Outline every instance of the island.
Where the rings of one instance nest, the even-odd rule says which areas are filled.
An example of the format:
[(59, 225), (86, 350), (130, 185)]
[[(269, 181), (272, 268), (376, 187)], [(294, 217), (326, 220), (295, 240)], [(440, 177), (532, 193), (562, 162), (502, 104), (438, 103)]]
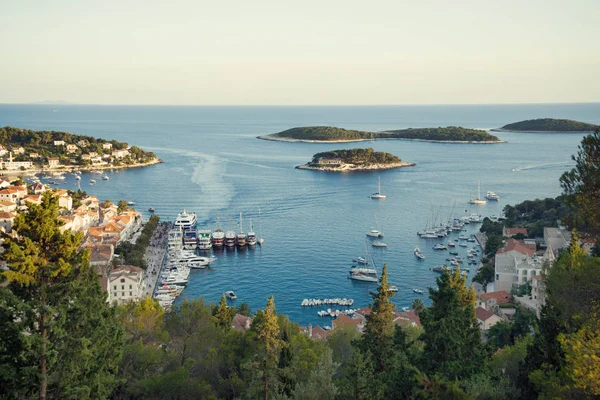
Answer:
[(548, 133), (563, 132), (575, 132), (579, 133), (584, 132), (592, 132), (596, 130), (598, 126), (593, 124), (577, 121), (565, 119), (542, 118), (540, 119), (526, 120), (506, 125), (501, 128), (492, 129), (495, 131), (526, 132)]
[(413, 128), (397, 130), (391, 130), (380, 132), (375, 132), (352, 130), (342, 128), (326, 126), (311, 126), (307, 127), (297, 127), (273, 134), (258, 136), (259, 139), (276, 141), (322, 143), (351, 142), (383, 139), (410, 140), (434, 142), (455, 143), (501, 143), (502, 141), (497, 137), (485, 131), (481, 130), (450, 126), (446, 127), (430, 128)]
[(297, 169), (303, 169), (320, 171), (335, 172), (367, 171), (382, 170), (412, 166), (416, 164), (404, 162), (398, 157), (392, 154), (384, 152), (375, 152), (373, 148), (353, 148), (355, 149), (327, 151), (315, 154), (310, 162), (306, 164), (296, 166)]
[(78, 135), (60, 131), (38, 131), (7, 126), (0, 129), (0, 170), (5, 171), (38, 172), (46, 169), (59, 170), (114, 169), (139, 167), (157, 164), (162, 162), (154, 153), (145, 151), (138, 147), (114, 140), (106, 140), (83, 135)]

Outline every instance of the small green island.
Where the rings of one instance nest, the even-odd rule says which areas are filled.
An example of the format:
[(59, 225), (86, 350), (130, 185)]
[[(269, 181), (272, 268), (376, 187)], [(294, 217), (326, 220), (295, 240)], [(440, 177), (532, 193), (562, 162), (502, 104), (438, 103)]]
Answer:
[(556, 132), (594, 132), (599, 126), (583, 122), (566, 119), (543, 118), (539, 119), (526, 120), (506, 125), (501, 128), (493, 129), (493, 131), (529, 132), (547, 133)]
[(372, 148), (353, 148), (355, 149), (327, 151), (315, 154), (310, 162), (296, 167), (298, 169), (302, 169), (333, 172), (372, 171), (406, 167), (416, 165), (412, 163), (403, 162), (400, 158), (392, 154), (384, 152), (377, 152)]
[(65, 169), (71, 170), (76, 169), (83, 170), (88, 169), (127, 168), (138, 167), (156, 164), (162, 162), (154, 153), (143, 150), (136, 146), (131, 146), (127, 143), (58, 131), (38, 131), (7, 126), (0, 129), (0, 169), (4, 171), (14, 171), (35, 172), (46, 169), (60, 170)]
[(482, 130), (451, 126), (434, 128), (413, 128), (397, 130), (391, 130), (380, 132), (374, 132), (354, 130), (327, 126), (311, 126), (307, 127), (298, 127), (290, 129), (277, 133), (257, 137), (260, 139), (267, 140), (293, 142), (311, 142), (315, 143), (332, 142), (350, 142), (382, 139), (387, 140), (393, 139), (400, 140), (410, 140), (434, 142), (455, 143), (498, 143), (502, 142), (499, 138)]

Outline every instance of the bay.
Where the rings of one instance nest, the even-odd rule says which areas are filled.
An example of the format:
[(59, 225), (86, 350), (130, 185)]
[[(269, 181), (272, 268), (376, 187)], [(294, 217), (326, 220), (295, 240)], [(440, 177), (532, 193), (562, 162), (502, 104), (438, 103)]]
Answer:
[[(258, 231), (259, 214), (265, 246), (238, 252), (223, 252), (210, 270), (193, 271), (183, 297), (202, 297), (216, 303), (223, 291), (234, 290), (238, 297), (237, 303), (246, 302), (255, 310), (265, 306), (267, 297), (274, 295), (277, 309), (299, 323), (328, 324), (330, 320), (317, 317), (315, 309), (301, 309), (300, 304), (304, 298), (354, 298), (356, 307), (366, 306), (376, 285), (353, 282), (347, 278), (352, 259), (365, 254), (365, 234), (373, 225), (384, 233), (388, 249), (370, 249), (378, 269), (387, 262), (391, 282), (400, 288), (394, 300), (399, 307), (408, 306), (416, 296), (411, 289), (434, 286), (436, 274), (429, 269), (442, 263), (448, 254), (430, 249), (438, 241), (425, 241), (416, 237), (432, 213), (439, 218), (475, 212), (484, 215), (500, 215), (504, 205), (535, 198), (554, 197), (560, 193), (559, 175), (574, 165), (570, 158), (576, 151), (583, 134), (494, 133), (507, 143), (491, 145), (383, 141), (341, 144), (282, 143), (259, 140), (255, 137), (297, 126), (328, 125), (354, 129), (377, 130), (455, 125), (486, 130), (524, 119), (554, 117), (600, 124), (600, 103), (570, 104), (456, 106), (256, 107), (200, 107), (49, 105), (0, 105), (0, 124), (33, 129), (60, 130), (123, 141), (155, 152), (165, 163), (156, 166), (108, 173), (111, 180), (88, 186), (89, 175), (82, 178), (82, 189), (103, 199), (134, 201), (147, 218), (147, 208), (154, 207), (161, 218), (172, 221), (182, 209), (198, 213), (199, 227), (215, 227), (217, 212), (221, 217), (221, 228), (230, 225), (238, 230), (239, 213), (243, 212), (243, 226), (247, 232), (251, 220)], [(395, 154), (404, 160), (417, 163), (415, 167), (380, 172), (340, 174), (295, 170), (294, 166), (309, 160), (314, 153), (341, 148), (368, 147)], [(476, 195), (478, 180), (483, 191), (496, 191), (501, 201), (477, 207), (467, 205), (467, 201)], [(378, 175), (387, 200), (373, 201), (367, 196), (376, 190)], [(427, 258), (419, 263), (412, 253), (418, 245)], [(61, 186), (72, 189), (76, 182), (69, 177)]]

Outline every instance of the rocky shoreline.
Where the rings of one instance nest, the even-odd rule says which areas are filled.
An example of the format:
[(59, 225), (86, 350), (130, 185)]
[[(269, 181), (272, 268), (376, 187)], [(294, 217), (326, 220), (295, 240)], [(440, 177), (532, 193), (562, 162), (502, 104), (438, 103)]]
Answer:
[(374, 164), (366, 166), (350, 164), (344, 164), (336, 167), (319, 165), (311, 164), (305, 164), (299, 165), (295, 167), (297, 169), (319, 171), (328, 172), (346, 172), (369, 171), (373, 171), (393, 169), (406, 167), (417, 166), (413, 163), (399, 162), (401, 163), (383, 164)]
[(92, 166), (94, 165), (80, 166), (76, 165), (66, 166), (66, 165), (55, 168), (34, 168), (23, 170), (8, 170), (0, 171), (0, 175), (30, 175), (45, 172), (68, 172), (77, 170), (78, 171), (107, 170), (124, 169), (137, 168), (149, 166), (163, 163), (162, 159), (158, 158), (157, 158), (145, 163), (139, 163), (127, 165), (121, 165), (117, 166), (111, 165), (100, 165)]
[(382, 140), (395, 140), (414, 141), (438, 143), (447, 143), (470, 144), (487, 144), (506, 143), (502, 140), (496, 141), (471, 141), (433, 140), (423, 139), (401, 138), (384, 138), (362, 139), (340, 140), (320, 140), (298, 139), (278, 137), (266, 135), (264, 136), (257, 136), (258, 139), (271, 141), (295, 143), (297, 142), (304, 143), (345, 143), (358, 142)]

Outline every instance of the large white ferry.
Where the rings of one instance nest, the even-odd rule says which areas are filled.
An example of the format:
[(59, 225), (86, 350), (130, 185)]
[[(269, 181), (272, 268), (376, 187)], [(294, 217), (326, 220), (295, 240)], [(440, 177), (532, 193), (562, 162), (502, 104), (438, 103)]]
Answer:
[(185, 230), (190, 229), (195, 229), (197, 224), (196, 213), (189, 213), (185, 210), (181, 213), (179, 213), (174, 224), (175, 228), (181, 228)]

